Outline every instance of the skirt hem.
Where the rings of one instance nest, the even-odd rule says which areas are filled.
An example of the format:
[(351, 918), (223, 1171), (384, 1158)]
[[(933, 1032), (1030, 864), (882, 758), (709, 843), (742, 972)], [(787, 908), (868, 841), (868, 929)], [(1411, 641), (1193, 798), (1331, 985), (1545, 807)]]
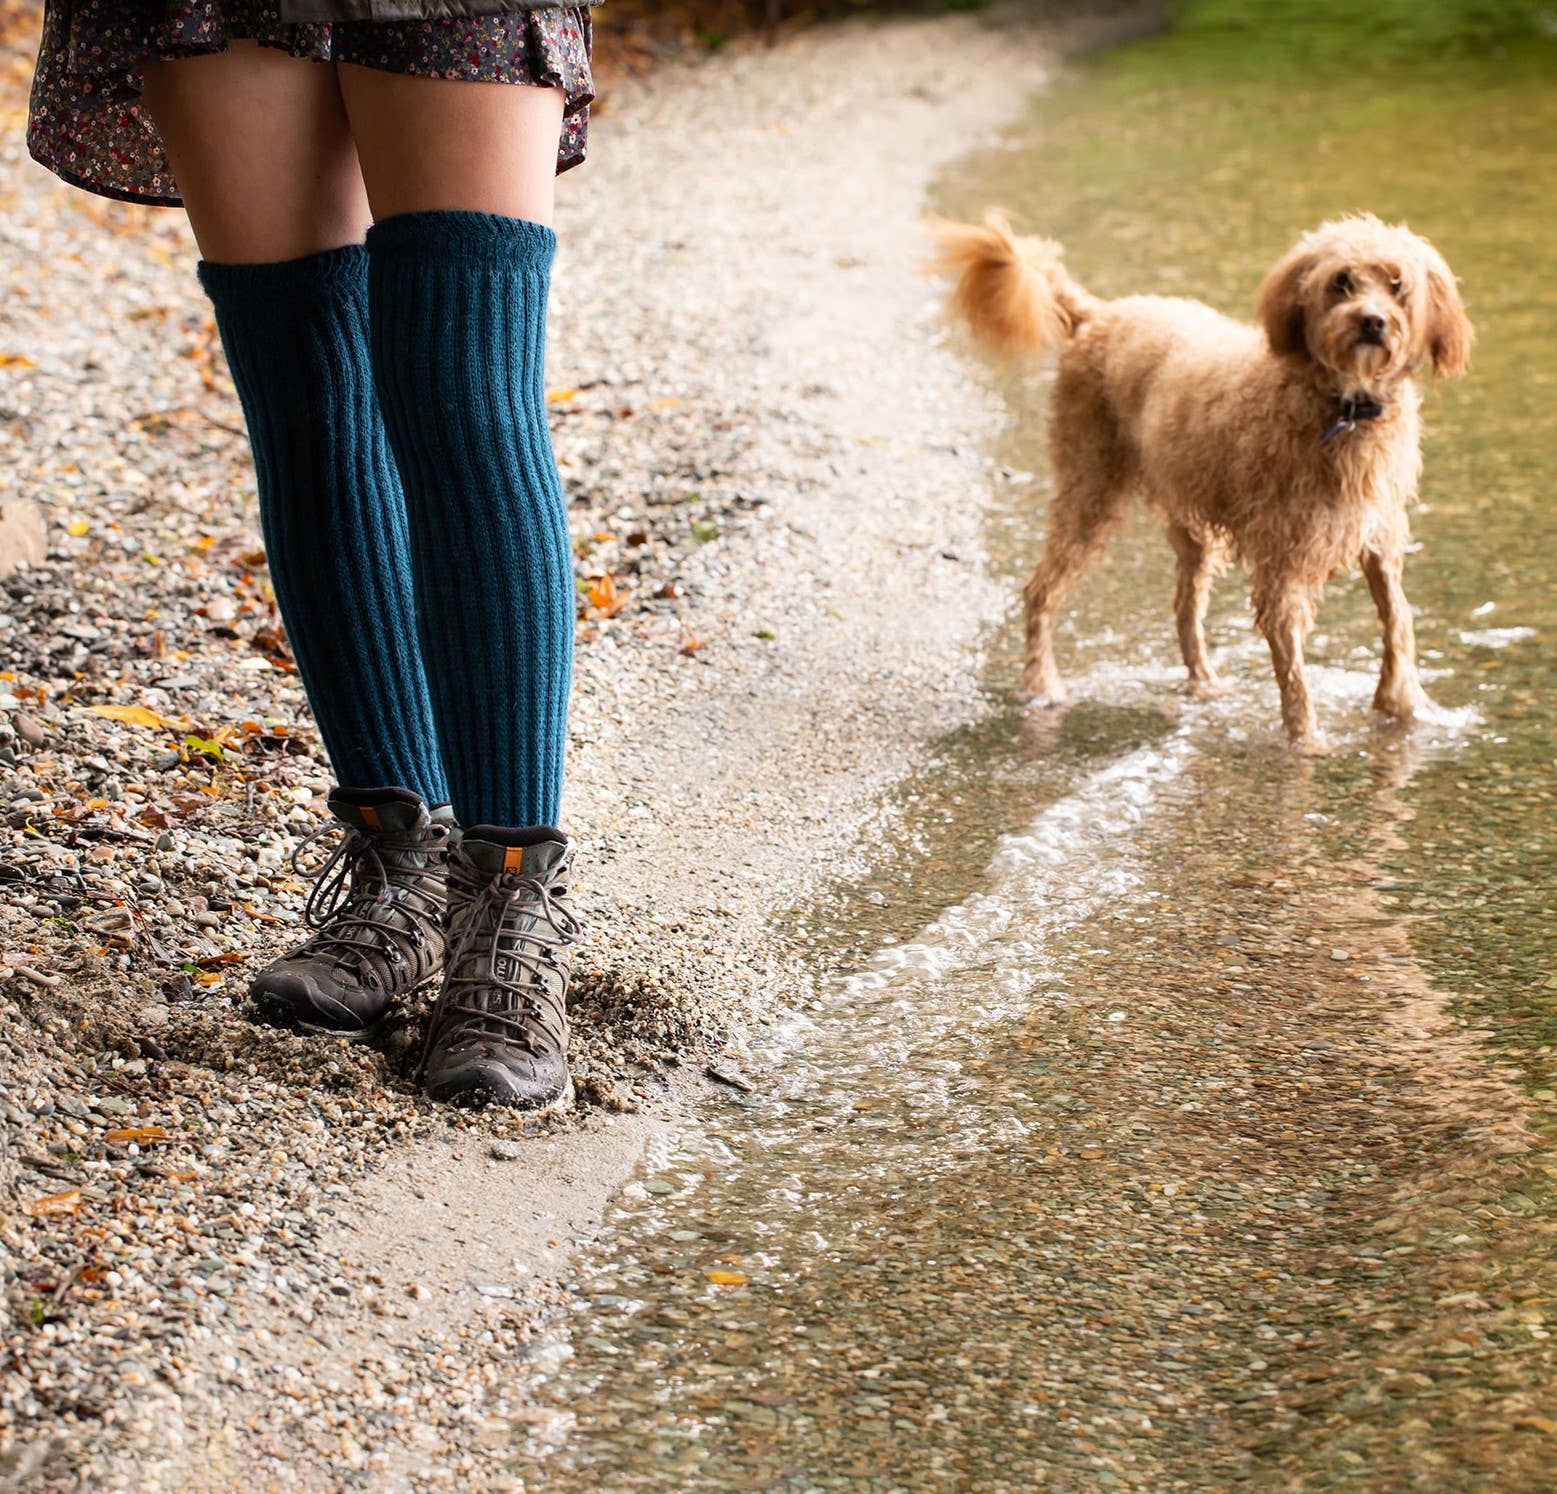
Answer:
[(71, 185), (113, 200), (164, 208), (183, 204), (156, 127), (141, 104), (141, 65), (149, 58), (174, 60), (218, 54), (234, 41), (248, 40), (303, 60), (358, 65), (409, 76), (560, 88), (564, 95), (564, 119), (555, 163), (559, 174), (584, 162), (590, 109), (595, 97), (590, 61), (591, 23), (586, 6), (555, 6), (500, 14), (412, 22), (382, 21), (319, 23), (282, 23), (272, 0), (47, 0), (27, 122), (27, 147), (31, 158)]

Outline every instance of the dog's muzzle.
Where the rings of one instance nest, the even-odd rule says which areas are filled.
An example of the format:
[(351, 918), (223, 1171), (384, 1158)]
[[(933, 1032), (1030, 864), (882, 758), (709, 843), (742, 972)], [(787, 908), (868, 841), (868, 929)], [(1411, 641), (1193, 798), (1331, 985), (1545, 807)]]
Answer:
[(1358, 318), (1358, 343), (1362, 345), (1384, 347), (1386, 322), (1383, 317), (1373, 314), (1366, 314)]

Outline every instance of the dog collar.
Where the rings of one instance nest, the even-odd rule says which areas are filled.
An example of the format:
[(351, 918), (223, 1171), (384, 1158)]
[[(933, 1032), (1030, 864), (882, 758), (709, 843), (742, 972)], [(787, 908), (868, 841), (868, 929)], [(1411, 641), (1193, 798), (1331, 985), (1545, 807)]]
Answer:
[(1322, 433), (1319, 439), (1321, 443), (1326, 443), (1339, 434), (1353, 430), (1358, 423), (1374, 419), (1383, 413), (1384, 405), (1366, 393), (1342, 398), (1333, 397), (1331, 402), (1337, 412), (1337, 417)]

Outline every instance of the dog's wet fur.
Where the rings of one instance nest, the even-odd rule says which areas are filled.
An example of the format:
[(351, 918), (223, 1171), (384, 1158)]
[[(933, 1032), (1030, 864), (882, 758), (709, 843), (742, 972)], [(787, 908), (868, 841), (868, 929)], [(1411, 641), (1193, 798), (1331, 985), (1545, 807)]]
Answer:
[(1270, 645), (1288, 738), (1303, 751), (1324, 749), (1302, 661), (1323, 583), (1359, 564), (1381, 615), (1385, 651), (1373, 708), (1408, 722), (1427, 704), (1417, 673), (1413, 621), (1402, 583), (1407, 517), (1421, 471), (1418, 372), (1455, 377), (1466, 370), (1473, 334), (1454, 277), (1437, 249), (1407, 228), (1361, 214), (1328, 222), (1304, 236), (1266, 278), (1258, 298), (1259, 327), (1237, 322), (1194, 300), (1148, 295), (1100, 300), (1071, 277), (1054, 240), (1015, 236), (1004, 213), (993, 209), (979, 226), (931, 220), (940, 271), (957, 277), (950, 305), (982, 345), (1005, 358), (1057, 348), (1060, 363), (1050, 409), (1049, 440), (1055, 485), (1045, 552), (1025, 588), (1027, 645), (1021, 693), (1032, 702), (1056, 703), (1065, 697), (1052, 650), (1056, 617), (1069, 588), (1100, 553), (1133, 496), (1140, 495), (1163, 516), (1178, 563), (1176, 622), (1190, 690), (1206, 696), (1222, 692), (1207, 655), (1202, 624), (1214, 575), (1234, 555), (1249, 574), (1255, 622)]

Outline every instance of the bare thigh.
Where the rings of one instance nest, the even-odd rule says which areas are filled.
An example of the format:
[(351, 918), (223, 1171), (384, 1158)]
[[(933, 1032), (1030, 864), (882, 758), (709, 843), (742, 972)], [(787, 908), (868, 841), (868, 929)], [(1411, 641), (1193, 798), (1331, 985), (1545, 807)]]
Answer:
[(468, 210), (550, 223), (553, 215), (557, 151), (565, 102), (561, 89), (488, 82), (419, 78), (342, 63), (337, 71), (374, 218), (419, 211)]
[(202, 255), (218, 263), (281, 262), (362, 240), (370, 219), (368, 200), (335, 67), (238, 40), (221, 54), (145, 63), (143, 98), (161, 136)]

